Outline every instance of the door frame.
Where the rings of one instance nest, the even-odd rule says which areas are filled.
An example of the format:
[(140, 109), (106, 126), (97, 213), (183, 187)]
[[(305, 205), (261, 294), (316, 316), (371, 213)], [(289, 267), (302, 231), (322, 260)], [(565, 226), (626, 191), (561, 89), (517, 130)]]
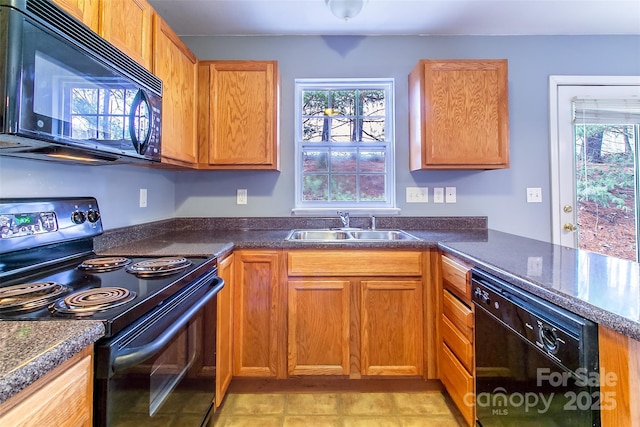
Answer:
[(559, 123), (558, 118), (559, 107), (558, 102), (558, 91), (560, 86), (627, 86), (640, 85), (640, 76), (577, 76), (549, 75), (549, 119), (550, 141), (550, 169), (551, 191), (552, 243), (560, 245), (561, 241), (562, 220), (561, 216), (560, 183), (559, 165), (560, 159)]

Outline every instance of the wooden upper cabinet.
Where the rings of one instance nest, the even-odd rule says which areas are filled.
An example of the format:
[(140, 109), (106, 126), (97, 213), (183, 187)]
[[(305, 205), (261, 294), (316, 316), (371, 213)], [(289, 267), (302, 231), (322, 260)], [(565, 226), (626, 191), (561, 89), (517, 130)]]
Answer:
[(509, 167), (508, 82), (507, 59), (491, 60), (420, 60), (409, 76), (410, 169), (493, 169)]
[(163, 81), (162, 140), (162, 162), (190, 166), (197, 164), (197, 114), (196, 110), (197, 84), (197, 58), (159, 15), (154, 14), (154, 35), (153, 40), (154, 60), (153, 73)]
[(153, 54), (152, 47), (153, 26), (152, 21), (154, 10), (146, 0), (109, 0), (100, 2), (100, 35), (134, 60), (151, 71)]
[(279, 170), (279, 137), (278, 133), (279, 81), (277, 61), (201, 61), (199, 69), (199, 89), (198, 122), (200, 167), (212, 169), (256, 169)]
[(85, 24), (92, 30), (97, 33), (99, 33), (99, 0), (53, 0), (53, 2), (69, 13), (69, 14)]

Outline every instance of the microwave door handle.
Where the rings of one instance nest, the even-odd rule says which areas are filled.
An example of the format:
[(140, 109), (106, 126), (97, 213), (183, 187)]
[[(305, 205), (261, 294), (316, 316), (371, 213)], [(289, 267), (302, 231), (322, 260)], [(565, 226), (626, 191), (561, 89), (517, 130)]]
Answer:
[[(136, 151), (140, 154), (144, 154), (147, 148), (151, 135), (151, 125), (153, 122), (153, 111), (151, 108), (149, 98), (147, 94), (144, 90), (140, 89), (134, 98), (129, 115), (129, 131), (132, 143)], [(144, 139), (142, 142), (139, 140), (136, 125), (136, 113), (139, 107), (143, 102), (147, 105), (147, 109), (149, 113), (149, 125)]]
[[(123, 351), (117, 353), (111, 364), (111, 372), (114, 374), (138, 364), (153, 356), (175, 337), (178, 333), (213, 296), (216, 295), (222, 286), (218, 283), (216, 286), (181, 315), (179, 319), (170, 326), (159, 336), (154, 340), (147, 344), (141, 346), (123, 349)], [(222, 279), (216, 278), (221, 283)]]

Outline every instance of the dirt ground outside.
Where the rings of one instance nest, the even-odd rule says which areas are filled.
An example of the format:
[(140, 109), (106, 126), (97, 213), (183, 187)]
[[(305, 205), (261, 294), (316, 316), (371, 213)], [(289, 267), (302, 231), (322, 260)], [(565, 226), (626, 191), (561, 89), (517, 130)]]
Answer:
[(636, 261), (637, 247), (635, 232), (634, 201), (633, 190), (629, 190), (626, 199), (627, 211), (613, 207), (602, 207), (591, 201), (578, 203), (578, 239), (580, 248), (610, 256)]

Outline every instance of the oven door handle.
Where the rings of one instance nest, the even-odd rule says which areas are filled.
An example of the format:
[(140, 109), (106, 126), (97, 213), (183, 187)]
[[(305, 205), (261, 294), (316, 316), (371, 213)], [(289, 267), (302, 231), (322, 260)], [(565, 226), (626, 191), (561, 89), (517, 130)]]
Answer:
[(166, 329), (162, 334), (152, 341), (147, 344), (136, 347), (126, 348), (115, 356), (111, 365), (111, 372), (116, 373), (138, 364), (153, 356), (167, 344), (204, 306), (208, 302), (217, 294), (224, 284), (222, 278), (216, 277), (218, 283), (214, 285), (212, 290), (208, 292), (194, 304), (189, 307), (180, 317), (180, 318)]

